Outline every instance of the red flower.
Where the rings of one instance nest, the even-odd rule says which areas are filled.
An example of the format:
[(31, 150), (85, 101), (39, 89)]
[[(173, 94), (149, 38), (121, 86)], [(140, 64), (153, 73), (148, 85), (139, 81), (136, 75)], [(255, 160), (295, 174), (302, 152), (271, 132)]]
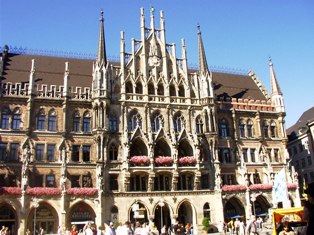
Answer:
[(4, 194), (11, 195), (20, 195), (22, 191), (20, 187), (0, 187), (0, 195)]
[(28, 187), (26, 190), (26, 194), (35, 196), (46, 195), (59, 195), (61, 194), (61, 190), (60, 188), (46, 187), (36, 187), (32, 188)]
[(84, 195), (91, 196), (95, 195), (98, 191), (96, 188), (70, 188), (66, 190), (67, 194), (72, 195)]
[(270, 184), (254, 184), (249, 186), (250, 190), (271, 190), (273, 186)]
[(150, 161), (148, 157), (149, 156), (132, 156), (129, 161), (131, 164), (140, 165), (142, 164), (147, 165), (151, 162)]
[(222, 191), (230, 192), (233, 191), (244, 191), (246, 190), (246, 186), (242, 185), (225, 185), (222, 187)]
[(182, 156), (184, 157), (180, 157), (178, 161), (180, 163), (178, 164), (185, 165), (194, 165), (196, 162), (196, 160), (194, 156)]
[(296, 189), (298, 185), (297, 183), (288, 183), (287, 185), (288, 189)]
[(156, 164), (165, 165), (169, 165), (167, 164), (171, 165), (173, 162), (173, 158), (169, 156), (158, 156), (155, 158), (155, 162)]

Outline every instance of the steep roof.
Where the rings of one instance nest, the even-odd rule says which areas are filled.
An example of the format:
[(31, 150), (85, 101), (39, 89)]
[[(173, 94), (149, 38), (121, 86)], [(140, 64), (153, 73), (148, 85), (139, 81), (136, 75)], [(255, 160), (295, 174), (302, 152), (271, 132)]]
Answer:
[[(89, 59), (65, 58), (61, 57), (45, 56), (21, 54), (16, 54), (8, 53), (8, 54), (4, 67), (3, 82), (10, 82), (14, 83), (19, 82), (28, 82), (31, 68), (31, 60), (35, 59), (36, 76), (35, 81), (36, 84), (58, 85), (63, 85), (63, 81), (65, 69), (65, 62), (69, 62), (70, 77), (69, 82), (69, 86), (91, 87), (92, 81), (92, 76), (93, 60)], [(213, 72), (212, 75), (214, 87), (214, 93), (217, 98), (224, 98), (229, 97), (236, 98), (260, 100), (266, 100), (266, 98), (253, 80), (250, 75), (243, 75), (219, 72)], [(113, 64), (118, 65), (118, 62)]]
[(306, 124), (310, 121), (314, 120), (314, 105), (313, 107), (305, 111), (300, 117), (296, 123), (287, 129), (287, 134), (292, 136), (291, 137), (298, 135), (297, 134), (299, 129), (303, 127), (306, 127)]

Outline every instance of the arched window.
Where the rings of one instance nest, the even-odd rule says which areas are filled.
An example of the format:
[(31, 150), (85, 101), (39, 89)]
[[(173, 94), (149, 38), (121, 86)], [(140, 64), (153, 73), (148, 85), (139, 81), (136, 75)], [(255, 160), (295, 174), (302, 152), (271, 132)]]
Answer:
[(277, 137), (276, 128), (276, 124), (273, 120), (270, 125), (270, 130), (271, 136), (272, 138), (276, 138)]
[(196, 133), (201, 134), (199, 133), (203, 133), (203, 122), (200, 115), (198, 117), (197, 115), (196, 122)]
[(154, 85), (153, 83), (149, 83), (148, 86), (148, 94), (150, 95), (154, 95), (155, 94), (155, 90)]
[(174, 117), (173, 121), (174, 125), (174, 128), (175, 132), (180, 132), (185, 126), (185, 122), (184, 118), (180, 112), (178, 112)]
[(111, 144), (109, 148), (109, 157), (110, 161), (114, 161), (118, 160), (118, 149), (116, 145), (115, 144)]
[(176, 96), (176, 92), (175, 87), (173, 84), (171, 84), (169, 90), (170, 88), (170, 96)]
[(136, 88), (135, 91), (136, 89), (136, 94), (143, 94), (143, 87), (141, 82), (137, 82), (136, 84)]
[(80, 130), (80, 126), (81, 120), (80, 113), (77, 111), (76, 111), (73, 116), (72, 131), (75, 132), (79, 132)]
[(50, 110), (48, 116), (48, 131), (56, 131), (57, 127), (57, 118), (56, 111), (54, 110)]
[(240, 137), (243, 138), (245, 137), (245, 122), (242, 120), (240, 120), (239, 127)]
[(154, 191), (170, 191), (171, 189), (171, 179), (170, 175), (166, 175), (160, 174), (161, 175), (156, 175), (154, 178)]
[(116, 116), (117, 115), (110, 115), (109, 120), (109, 130), (112, 132), (117, 132), (118, 130), (118, 120)]
[(253, 136), (253, 121), (252, 120), (248, 120), (247, 123), (247, 134), (249, 138), (252, 138)]
[(182, 174), (181, 173), (178, 180), (178, 184), (177, 189), (180, 190), (193, 190), (194, 180), (194, 179), (193, 175), (186, 173)]
[(229, 136), (229, 128), (228, 123), (226, 119), (222, 119), (220, 122), (220, 126), (219, 124), (220, 130), (220, 136), (221, 138), (225, 138)]
[(157, 95), (164, 95), (164, 89), (163, 84), (158, 84)]
[(209, 203), (205, 203), (203, 207), (203, 216), (209, 219), (210, 222), (210, 217), (211, 219), (210, 214), (210, 208)]
[(155, 132), (157, 132), (160, 128), (164, 126), (164, 121), (163, 116), (159, 113), (161, 112), (155, 112), (153, 115), (151, 122), (152, 127), (152, 131)]
[(90, 114), (88, 111), (84, 113), (83, 118), (83, 132), (90, 132), (91, 128), (91, 121)]
[(1, 129), (9, 129), (10, 112), (10, 110), (6, 107), (5, 107), (2, 109), (1, 116)]
[(41, 109), (38, 114), (37, 117), (37, 130), (45, 130), (45, 119), (46, 117), (44, 109)]
[(20, 129), (21, 121), (21, 115), (20, 110), (21, 109), (17, 108), (13, 111), (12, 124), (12, 129), (16, 130)]
[(264, 121), (263, 126), (264, 139), (265, 138), (269, 138), (269, 125), (268, 121)]
[(185, 90), (183, 85), (180, 85), (179, 88), (179, 92), (178, 93), (180, 94), (177, 94), (181, 97), (185, 97)]
[(128, 129), (129, 131), (133, 131), (137, 126), (141, 127), (142, 126), (142, 122), (141, 117), (138, 113), (137, 111), (133, 111), (129, 116), (128, 123)]
[(133, 82), (129, 81), (126, 83), (126, 87), (125, 90), (126, 88), (126, 93), (133, 93), (133, 88), (132, 83)]

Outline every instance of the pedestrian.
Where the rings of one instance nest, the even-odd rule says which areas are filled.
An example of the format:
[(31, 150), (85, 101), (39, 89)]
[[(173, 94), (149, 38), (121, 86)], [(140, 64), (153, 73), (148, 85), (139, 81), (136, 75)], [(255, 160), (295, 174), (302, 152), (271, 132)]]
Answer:
[(73, 235), (77, 235), (78, 233), (76, 225), (72, 225), (71, 230), (70, 232), (72, 232), (69, 234)]
[(142, 226), (140, 222), (138, 221), (137, 220), (135, 224), (134, 235), (141, 235)]
[(254, 235), (258, 234), (257, 229), (256, 220), (256, 216), (254, 215), (253, 214), (247, 224), (246, 229), (246, 235)]
[(167, 235), (167, 230), (166, 225), (163, 225), (162, 229), (161, 227), (161, 235)]
[(241, 220), (240, 219), (239, 226), (239, 235), (245, 235), (245, 225), (243, 221)]
[(314, 233), (314, 182), (308, 184), (307, 190), (303, 191), (307, 194), (308, 198), (304, 206), (304, 217), (307, 222), (307, 224), (306, 235), (313, 235)]
[(232, 218), (228, 223), (228, 229), (231, 235), (232, 233), (233, 235), (234, 229), (234, 222)]
[(239, 234), (240, 222), (238, 218), (237, 217), (234, 223), (234, 226), (236, 234), (237, 235)]
[(224, 230), (224, 223), (221, 221), (220, 221), (217, 226), (218, 232), (221, 234), (223, 234)]

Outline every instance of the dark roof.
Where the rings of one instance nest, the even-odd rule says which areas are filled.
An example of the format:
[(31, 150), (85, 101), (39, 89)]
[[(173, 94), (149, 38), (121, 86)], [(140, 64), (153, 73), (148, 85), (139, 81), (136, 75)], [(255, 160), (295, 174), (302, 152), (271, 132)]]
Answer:
[(303, 113), (295, 124), (287, 129), (287, 134), (293, 136), (297, 135), (298, 130), (303, 127), (306, 127), (306, 124), (310, 121), (314, 120), (314, 105), (313, 107), (309, 109)]
[[(31, 60), (35, 59), (36, 76), (35, 80), (37, 84), (58, 85), (63, 85), (63, 81), (65, 69), (65, 62), (69, 62), (70, 77), (69, 86), (91, 87), (92, 81), (92, 72), (94, 60), (88, 59), (68, 58), (48, 56), (44, 56), (23, 54), (16, 54), (8, 53), (4, 68), (3, 81), (15, 83), (18, 82), (23, 82), (27, 83), (29, 79), (31, 67)], [(259, 100), (266, 100), (266, 98), (249, 75), (230, 74), (221, 72), (213, 72), (212, 74), (214, 86), (214, 93), (217, 98), (237, 98)]]

